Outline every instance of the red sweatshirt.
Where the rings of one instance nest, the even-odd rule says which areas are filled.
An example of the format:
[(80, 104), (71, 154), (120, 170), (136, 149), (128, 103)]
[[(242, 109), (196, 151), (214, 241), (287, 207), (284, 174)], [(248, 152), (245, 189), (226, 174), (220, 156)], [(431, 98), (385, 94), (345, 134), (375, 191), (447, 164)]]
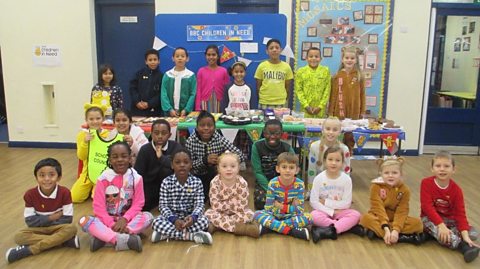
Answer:
[(448, 188), (442, 189), (435, 183), (435, 176), (431, 176), (423, 179), (421, 183), (421, 190), (420, 194), (421, 206), (421, 216), (427, 216), (436, 226), (443, 222), (443, 218), (454, 220), (459, 231), (469, 230), (470, 228), (466, 216), (463, 194), (461, 189), (451, 178), (447, 187)]

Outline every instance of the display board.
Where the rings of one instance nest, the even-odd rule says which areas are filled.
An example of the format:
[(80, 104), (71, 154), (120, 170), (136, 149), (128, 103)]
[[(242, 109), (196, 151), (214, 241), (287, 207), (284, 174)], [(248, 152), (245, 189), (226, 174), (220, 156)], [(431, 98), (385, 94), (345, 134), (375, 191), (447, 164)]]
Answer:
[[(356, 46), (363, 51), (359, 58), (359, 62), (365, 78), (366, 96), (366, 105), (367, 113), (380, 117), (385, 117), (385, 110), (387, 91), (392, 24), (394, 0), (379, 0), (375, 1), (361, 0), (336, 1), (332, 0), (297, 0), (293, 1), (294, 19), (292, 40), (294, 45), (295, 59), (295, 70), (307, 64), (305, 60), (307, 50), (312, 46), (320, 48), (322, 58), (321, 65), (328, 66), (332, 76), (337, 72), (341, 61), (341, 48), (345, 46)], [(296, 102), (297, 111), (300, 105)]]
[[(268, 59), (264, 42), (270, 38), (281, 40), (283, 46), (286, 42), (286, 17), (281, 14), (243, 14), (157, 14), (155, 20), (155, 37), (154, 48), (159, 49), (161, 62), (160, 67), (161, 71), (165, 72), (173, 67), (172, 55), (175, 47), (182, 47), (187, 48), (190, 60), (186, 67), (196, 73), (200, 67), (207, 65), (204, 53), (207, 46), (214, 43), (219, 47), (220, 53), (224, 52), (225, 60), (220, 66), (229, 67), (238, 59), (248, 63), (246, 79), (247, 84), (251, 87), (253, 100), (252, 105), (256, 108), (258, 104), (258, 99), (255, 87), (254, 73), (259, 63), (264, 60)], [(285, 60), (284, 55), (281, 60)]]

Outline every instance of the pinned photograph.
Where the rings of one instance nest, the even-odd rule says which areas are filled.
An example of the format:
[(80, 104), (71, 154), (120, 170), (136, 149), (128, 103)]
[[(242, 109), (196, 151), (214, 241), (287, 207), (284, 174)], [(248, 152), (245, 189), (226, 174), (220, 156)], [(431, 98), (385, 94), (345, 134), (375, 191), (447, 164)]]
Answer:
[(326, 44), (330, 44), (334, 43), (335, 39), (335, 37), (333, 36), (326, 36), (325, 38), (325, 42)]
[(302, 42), (302, 50), (306, 50), (310, 49), (311, 45), (311, 42)]
[(374, 15), (365, 15), (364, 23), (367, 24), (373, 24), (374, 22)]
[(475, 21), (473, 21), (469, 23), (469, 31), (467, 32), (472, 33), (475, 31)]
[(332, 34), (343, 34), (343, 27), (341, 26), (336, 26), (332, 28), (331, 33)]
[(375, 5), (374, 8), (374, 13), (377, 14), (383, 14), (383, 6), (381, 5)]
[(343, 33), (346, 34), (354, 34), (355, 32), (355, 27), (352, 25), (346, 25), (348, 26), (344, 26), (343, 29)]
[(307, 36), (310, 37), (316, 37), (317, 35), (317, 28), (315, 27), (308, 27), (307, 30)]
[(382, 24), (383, 22), (383, 15), (374, 15), (374, 22), (372, 23), (377, 24)]
[(300, 4), (300, 10), (303, 11), (309, 11), (310, 9), (310, 1), (301, 1)]
[(333, 47), (324, 47), (323, 50), (323, 57), (332, 57), (333, 53)]
[(341, 25), (346, 25), (350, 24), (349, 17), (339, 17), (338, 20), (338, 24)]
[(374, 14), (374, 6), (372, 5), (366, 5), (365, 8), (365, 14)]
[(364, 74), (364, 78), (367, 79), (371, 79), (372, 77), (372, 72), (368, 71), (365, 71)]
[(462, 39), (463, 38), (458, 37), (460, 38), (456, 38), (454, 42), (454, 52), (459, 52), (461, 51)]
[(320, 49), (320, 42), (312, 42), (311, 45), (312, 48), (316, 48)]
[(363, 11), (361, 10), (357, 10), (359, 11), (354, 11), (353, 14), (354, 21), (364, 20), (363, 19)]
[(351, 36), (351, 38), (350, 43), (355, 44), (360, 44), (361, 42), (361, 37), (359, 36)]
[(464, 37), (463, 40), (462, 50), (465, 51), (470, 51), (471, 37)]
[(371, 44), (377, 44), (378, 42), (378, 34), (368, 34), (368, 43)]

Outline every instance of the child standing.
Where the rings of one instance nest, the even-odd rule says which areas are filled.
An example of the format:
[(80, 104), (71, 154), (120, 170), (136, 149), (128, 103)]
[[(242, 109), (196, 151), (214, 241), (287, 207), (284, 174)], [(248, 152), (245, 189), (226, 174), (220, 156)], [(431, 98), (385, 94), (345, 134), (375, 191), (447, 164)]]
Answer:
[(371, 207), (369, 211), (361, 217), (360, 224), (364, 229), (367, 229), (367, 237), (372, 238), (374, 234), (384, 240), (385, 244), (390, 245), (402, 242), (417, 244), (421, 244), (424, 240), (422, 223), (420, 219), (408, 216), (409, 208), (410, 190), (403, 182), (402, 166), (404, 162), (404, 158), (391, 158), (386, 160), (380, 159), (378, 160), (380, 176), (372, 181), (370, 192), (370, 203)]
[(192, 169), (193, 174), (202, 180), (206, 201), (208, 201), (208, 195), (211, 180), (217, 175), (218, 156), (228, 150), (239, 155), (241, 160), (246, 161), (240, 150), (236, 147), (215, 129), (215, 120), (212, 114), (202, 109), (197, 119), (196, 129), (187, 140), (186, 144), (186, 148), (192, 155), (193, 164)]
[[(101, 128), (102, 123), (104, 119), (104, 107), (101, 108), (95, 105), (90, 106), (88, 103), (86, 106), (85, 118), (89, 130), (82, 129), (77, 136), (77, 156), (83, 165), (82, 170), (78, 178), (75, 182), (71, 189), (72, 199), (73, 203), (80, 203), (85, 201), (90, 195), (93, 196), (95, 185), (97, 178), (104, 169), (106, 157), (105, 158), (106, 147), (115, 141), (123, 139), (123, 135), (119, 134), (112, 137), (109, 131)], [(109, 141), (105, 141), (108, 137), (113, 138)]]
[(186, 64), (189, 60), (188, 52), (184, 47), (179, 47), (174, 50), (172, 58), (175, 64), (174, 68), (166, 72), (162, 80), (161, 95), (161, 99), (162, 109), (165, 115), (169, 115), (172, 117), (184, 117), (194, 109), (194, 105), (197, 85), (195, 74), (186, 68)]
[(112, 117), (112, 111), (123, 107), (123, 99), (122, 90), (117, 84), (116, 86), (115, 72), (112, 66), (108, 64), (105, 64), (100, 66), (98, 73), (98, 83), (92, 88), (91, 97), (91, 103), (100, 106), (106, 106), (107, 108), (105, 116), (109, 119), (113, 118)]
[[(342, 48), (341, 64), (337, 73), (332, 80), (332, 86), (328, 110), (328, 116), (335, 116), (342, 120), (348, 118), (355, 120), (360, 119), (366, 110), (365, 102), (365, 88), (363, 75), (359, 65), (358, 57), (360, 50), (355, 47), (351, 46)], [(349, 148), (351, 154), (355, 143), (352, 132), (348, 132), (344, 134), (344, 142)]]
[(325, 118), (325, 113), (326, 105), (329, 99), (331, 88), (331, 75), (328, 67), (319, 65), (322, 59), (321, 57), (320, 48), (313, 47), (307, 50), (307, 63), (309, 64), (299, 69), (295, 75), (295, 93), (299, 101), (301, 107), (301, 111), (305, 112), (305, 117), (312, 118)]
[(200, 68), (197, 73), (197, 87), (195, 105), (195, 110), (205, 110), (211, 113), (217, 113), (221, 112), (220, 105), (222, 98), (223, 100), (225, 87), (229, 82), (229, 78), (227, 70), (223, 67), (219, 65), (219, 48), (215, 45), (208, 45), (205, 51), (205, 54), (208, 65)]
[(204, 207), (204, 197), (202, 183), (198, 178), (190, 174), (192, 163), (190, 154), (186, 149), (181, 149), (172, 155), (172, 165), (174, 174), (164, 179), (162, 183), (160, 191), (159, 208), (160, 214), (153, 222), (152, 227), (153, 231), (151, 239), (153, 243), (168, 239), (194, 241), (199, 244), (212, 244), (213, 240), (211, 234), (205, 231), (208, 227), (208, 219), (203, 215)]
[(160, 100), (160, 91), (162, 80), (162, 74), (158, 68), (160, 62), (157, 49), (148, 49), (145, 54), (145, 62), (146, 66), (137, 72), (134, 77), (130, 82), (131, 107), (131, 111), (134, 116), (162, 116), (162, 112)]
[(267, 50), (266, 51), (269, 59), (259, 64), (255, 73), (255, 77), (257, 85), (257, 91), (259, 95), (259, 109), (274, 108), (278, 108), (287, 107), (290, 96), (291, 88), (291, 81), (293, 78), (293, 73), (290, 66), (285, 62), (280, 59), (280, 54), (282, 50), (280, 41), (277, 39), (271, 39), (266, 43)]
[(309, 240), (309, 233), (307, 227), (311, 222), (311, 218), (310, 214), (304, 213), (304, 185), (303, 181), (295, 176), (299, 171), (298, 158), (294, 153), (288, 152), (279, 154), (276, 169), (280, 175), (272, 179), (268, 184), (267, 196), (264, 210), (255, 212), (254, 219), (261, 224), (261, 234), (273, 231), (286, 235), (290, 235), (299, 239)]
[(24, 196), (25, 206), (24, 213), (25, 221), (28, 227), (15, 234), (14, 241), (19, 245), (15, 248), (10, 248), (6, 253), (6, 258), (9, 263), (16, 261), (29, 256), (38, 254), (48, 249), (61, 245), (79, 249), (79, 239), (76, 235), (78, 229), (72, 224), (73, 216), (73, 206), (70, 191), (65, 187), (58, 185), (62, 175), (62, 169), (60, 163), (55, 159), (49, 157), (38, 162), (34, 169), (34, 175), (37, 181), (38, 186), (27, 191)]
[[(228, 108), (231, 110), (243, 110), (249, 111), (251, 107), (251, 91), (250, 87), (246, 84), (244, 79), (246, 74), (246, 67), (245, 63), (241, 62), (235, 62), (230, 69), (229, 72), (234, 79), (232, 83), (227, 86), (225, 94), (221, 104), (221, 110), (223, 114), (227, 114), (225, 109)], [(241, 149), (243, 153), (246, 156), (250, 155), (250, 146), (251, 148), (250, 140), (246, 131), (241, 129), (238, 133), (234, 141), (234, 145)]]
[(320, 173), (314, 180), (310, 198), (310, 203), (313, 209), (312, 214), (314, 227), (312, 227), (312, 238), (314, 243), (327, 238), (336, 240), (338, 234), (348, 231), (355, 226), (352, 232), (358, 234), (362, 234), (362, 229), (357, 225), (360, 218), (360, 212), (350, 208), (352, 201), (352, 182), (350, 177), (342, 171), (343, 169), (344, 157), (343, 150), (335, 146), (327, 149), (324, 154), (323, 159), (326, 170)]
[(244, 178), (239, 175), (240, 157), (234, 153), (226, 152), (218, 157), (218, 170), (219, 174), (212, 180), (210, 190), (210, 200), (211, 208), (206, 211), (205, 215), (213, 225), (211, 231), (212, 233), (216, 229), (220, 229), (238, 235), (245, 235), (256, 238), (259, 238), (259, 228), (257, 224), (252, 223), (254, 212), (248, 208), (248, 198), (249, 196), (248, 185)]
[(144, 204), (143, 183), (142, 178), (130, 165), (131, 151), (129, 145), (123, 141), (118, 141), (109, 146), (108, 151), (108, 165), (109, 169), (105, 170), (99, 178), (93, 201), (93, 211), (96, 216), (85, 216), (79, 219), (79, 223), (83, 230), (91, 235), (90, 246), (90, 251), (94, 252), (103, 247), (107, 242), (113, 244), (117, 251), (130, 249), (138, 252), (142, 252), (142, 243), (138, 234), (150, 226), (153, 218), (151, 212), (142, 212), (141, 210)]
[(164, 119), (160, 119), (152, 122), (151, 133), (151, 142), (142, 146), (137, 157), (137, 161), (134, 166), (136, 171), (143, 177), (143, 183), (145, 199), (145, 204), (142, 210), (149, 211), (158, 207), (159, 193), (161, 184), (164, 179), (173, 173), (171, 166), (171, 157), (173, 153), (183, 148), (181, 145), (174, 141), (170, 140), (171, 132), (170, 124)]
[(251, 91), (250, 87), (246, 84), (244, 79), (246, 74), (246, 67), (245, 63), (241, 62), (236, 62), (230, 67), (230, 72), (234, 79), (232, 83), (231, 83), (226, 87), (226, 91), (223, 100), (222, 98), (221, 110), (225, 115), (226, 113), (225, 109), (228, 108), (232, 110), (250, 110), (251, 106)]
[(142, 146), (148, 143), (148, 140), (144, 133), (143, 129), (139, 127), (132, 123), (132, 116), (130, 112), (124, 109), (118, 109), (114, 111), (113, 116), (115, 128), (112, 134), (118, 133), (123, 135), (124, 141), (126, 141), (130, 147), (132, 152), (132, 167), (135, 163), (139, 151)]
[(421, 215), (424, 227), (424, 231), (434, 238), (443, 246), (453, 249), (459, 250), (463, 255), (465, 262), (469, 263), (477, 258), (480, 250), (479, 245), (473, 242), (478, 237), (478, 233), (474, 228), (469, 225), (466, 215), (463, 195), (462, 190), (451, 177), (455, 171), (455, 163), (453, 158), (449, 152), (445, 151), (439, 151), (434, 156), (432, 162), (432, 171), (434, 175), (423, 179), (421, 183), (420, 197), (421, 201)]
[(335, 117), (329, 117), (323, 122), (322, 129), (322, 134), (321, 139), (316, 141), (311, 144), (309, 149), (308, 178), (308, 189), (310, 192), (315, 177), (320, 173), (326, 169), (323, 162), (324, 154), (327, 149), (331, 147), (336, 146), (342, 149), (343, 153), (343, 164), (342, 171), (349, 175), (351, 170), (350, 163), (350, 159), (351, 155), (347, 146), (339, 141), (338, 138), (340, 136), (342, 127), (339, 119)]
[(258, 141), (253, 144), (252, 149), (251, 161), (256, 181), (254, 195), (254, 204), (256, 209), (260, 210), (264, 208), (265, 204), (269, 181), (278, 175), (278, 170), (276, 169), (278, 156), (282, 153), (287, 152), (295, 153), (293, 149), (288, 143), (281, 141), (281, 136), (283, 132), (282, 123), (276, 119), (266, 121), (263, 134), (265, 138)]

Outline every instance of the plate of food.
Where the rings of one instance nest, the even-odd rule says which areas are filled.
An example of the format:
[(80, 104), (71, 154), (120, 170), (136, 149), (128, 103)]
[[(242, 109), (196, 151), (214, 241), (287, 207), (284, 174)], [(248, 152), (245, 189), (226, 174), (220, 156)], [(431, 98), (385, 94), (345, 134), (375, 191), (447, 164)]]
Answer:
[(403, 127), (399, 125), (391, 125), (383, 124), (383, 129), (388, 130), (403, 130)]
[(240, 117), (226, 116), (222, 116), (222, 119), (225, 124), (234, 125), (241, 125), (250, 124), (252, 121), (252, 119), (248, 117)]

